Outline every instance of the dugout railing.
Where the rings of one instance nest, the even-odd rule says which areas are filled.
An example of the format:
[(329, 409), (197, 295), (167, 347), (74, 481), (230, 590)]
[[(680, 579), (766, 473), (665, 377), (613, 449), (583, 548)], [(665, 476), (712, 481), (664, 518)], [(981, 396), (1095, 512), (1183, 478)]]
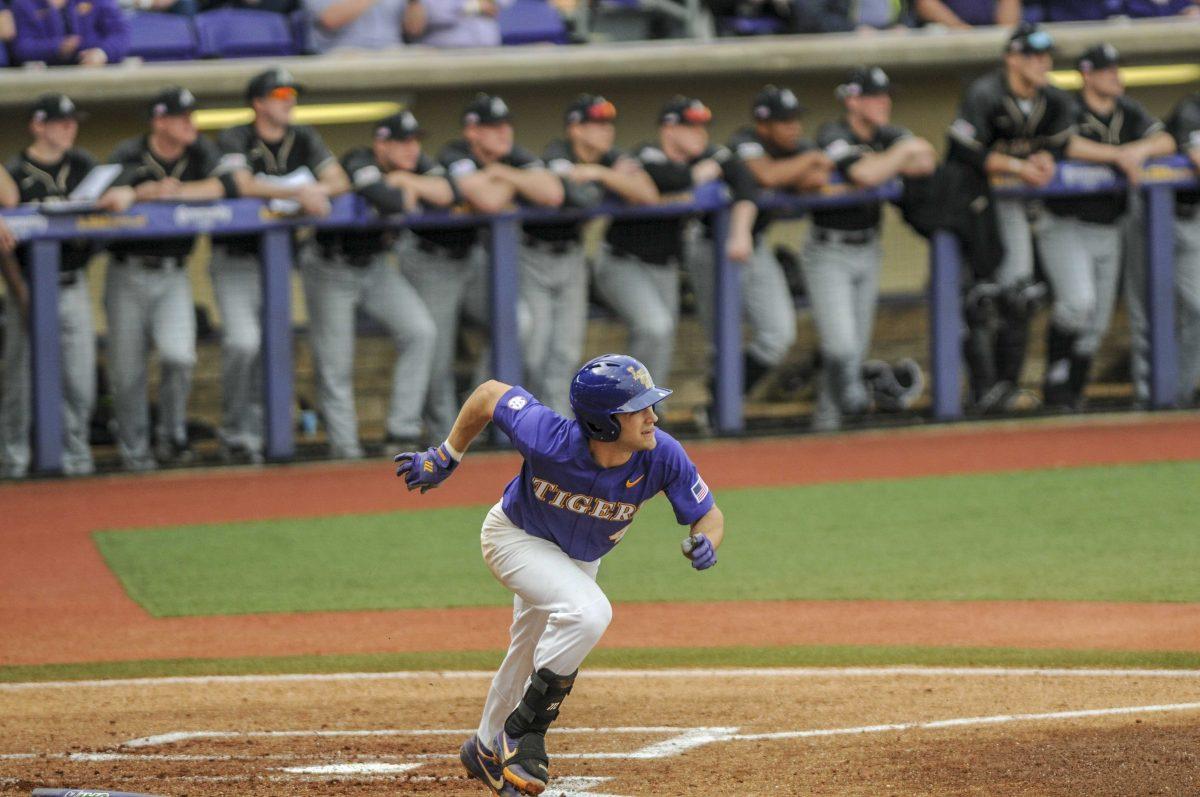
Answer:
[[(441, 212), (380, 218), (356, 195), (339, 196), (327, 218), (286, 217), (269, 211), (263, 200), (243, 199), (201, 203), (163, 202), (137, 204), (124, 213), (58, 214), (29, 205), (0, 213), (19, 240), (30, 242), (30, 330), (33, 418), (33, 470), (43, 474), (62, 470), (62, 394), (58, 310), (58, 275), (61, 241), (82, 238), (103, 241), (229, 234), (259, 234), (263, 283), (262, 342), (266, 457), (277, 462), (294, 457), (291, 273), (293, 266), (293, 227), (332, 229), (369, 226), (418, 227), (477, 226), (489, 230), (492, 374), (500, 381), (520, 383), (522, 369), (517, 320), (518, 250), (522, 222), (580, 220), (597, 217), (642, 218), (710, 215), (716, 284), (713, 345), (715, 374), (714, 419), (717, 432), (730, 435), (743, 430), (741, 290), (736, 267), (724, 257), (730, 206), (719, 183), (698, 187), (690, 201), (639, 207), (609, 204), (587, 209), (553, 210), (528, 208), (492, 215)], [(1174, 157), (1148, 162), (1139, 189), (1144, 196), (1147, 267), (1146, 291), (1151, 351), (1151, 405), (1157, 409), (1173, 406), (1177, 368), (1174, 329), (1174, 190), (1200, 185), (1188, 159)], [(955, 237), (940, 231), (931, 240), (929, 294), (932, 415), (941, 421), (962, 416), (962, 388), (960, 355), (962, 260)], [(1067, 162), (1060, 165), (1054, 181), (1043, 189), (998, 185), (1000, 195), (1061, 196), (1130, 191), (1126, 181), (1106, 166)], [(865, 191), (834, 184), (822, 193), (805, 195), (764, 194), (759, 204), (785, 215), (800, 216), (813, 209), (898, 199), (899, 184), (889, 184)]]

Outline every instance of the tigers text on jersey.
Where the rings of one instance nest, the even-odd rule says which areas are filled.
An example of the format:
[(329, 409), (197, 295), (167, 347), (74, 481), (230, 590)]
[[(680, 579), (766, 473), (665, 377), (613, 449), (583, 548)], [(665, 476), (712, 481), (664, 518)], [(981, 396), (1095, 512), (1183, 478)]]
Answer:
[(573, 560), (594, 561), (612, 549), (620, 540), (643, 502), (664, 491), (680, 524), (691, 525), (713, 508), (714, 498), (680, 444), (664, 431), (655, 430), (656, 446), (653, 450), (635, 452), (626, 464), (604, 469), (593, 460), (587, 440), (578, 422), (564, 418), (537, 401), (530, 393), (517, 385), (502, 395), (493, 414), (493, 422), (508, 435), (525, 460), (520, 473), (506, 486), (501, 507), (514, 524), (531, 535), (554, 542)]

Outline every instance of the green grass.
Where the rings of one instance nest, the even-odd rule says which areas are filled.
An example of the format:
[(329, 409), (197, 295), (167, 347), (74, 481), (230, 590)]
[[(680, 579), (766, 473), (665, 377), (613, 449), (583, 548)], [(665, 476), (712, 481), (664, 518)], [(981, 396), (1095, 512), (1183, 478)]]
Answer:
[[(717, 498), (727, 517), (728, 535), (718, 566), (705, 574), (695, 574), (677, 552), (682, 533), (661, 496), (645, 506), (630, 532), (600, 568), (600, 581), (613, 601), (797, 599), (968, 600), (1013, 599), (1200, 602), (1200, 583), (1194, 564), (1200, 560), (1200, 462), (1189, 462), (722, 491)], [(480, 558), (478, 535), (484, 507), (96, 533), (99, 549), (130, 595), (156, 617), (289, 611), (348, 610), (508, 604), (510, 597), (488, 573)]]
[[(1200, 669), (1200, 653), (1042, 650), (958, 647), (800, 646), (792, 647), (764, 647), (596, 649), (588, 657), (586, 668), (853, 666), (917, 665), (922, 666), (973, 666), (1165, 669)], [(178, 676), (454, 670), (493, 670), (502, 661), (504, 651), (489, 651), (347, 655), (258, 658), (156, 660), (0, 667), (0, 682), (14, 682)]]

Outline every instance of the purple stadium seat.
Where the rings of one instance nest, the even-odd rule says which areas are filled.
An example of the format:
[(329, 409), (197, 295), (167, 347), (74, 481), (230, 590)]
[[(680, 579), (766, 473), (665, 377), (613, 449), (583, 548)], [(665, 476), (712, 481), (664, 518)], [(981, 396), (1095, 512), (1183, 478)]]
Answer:
[(130, 18), (130, 56), (137, 56), (147, 61), (175, 61), (196, 59), (199, 54), (196, 33), (190, 18), (175, 14), (156, 12), (134, 13)]
[(569, 41), (564, 20), (558, 11), (545, 0), (517, 0), (511, 5), (501, 8), (498, 18), (502, 45), (519, 45), (539, 43), (565, 44)]
[(297, 50), (287, 16), (276, 12), (229, 8), (223, 8), (196, 15), (195, 20), (201, 58), (225, 58), (296, 55)]
[(10, 62), (7, 45), (0, 44), (0, 68), (8, 66)]
[(311, 18), (307, 10), (301, 9), (289, 14), (289, 23), (297, 53), (302, 54), (311, 54), (315, 52), (311, 39)]
[(723, 36), (741, 36), (774, 35), (786, 33), (787, 27), (784, 21), (776, 17), (765, 16), (759, 17), (736, 17), (717, 17), (716, 26), (719, 34)]

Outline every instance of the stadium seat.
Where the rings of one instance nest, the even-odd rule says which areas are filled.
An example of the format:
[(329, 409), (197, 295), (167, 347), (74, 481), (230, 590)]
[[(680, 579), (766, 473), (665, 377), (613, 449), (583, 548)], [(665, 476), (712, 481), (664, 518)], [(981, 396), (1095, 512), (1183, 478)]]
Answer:
[(785, 21), (777, 17), (766, 16), (758, 17), (747, 17), (735, 16), (733, 17), (720, 17), (715, 20), (718, 35), (725, 36), (742, 36), (775, 35), (787, 33), (787, 25)]
[(0, 44), (0, 68), (8, 66), (10, 62), (7, 45)]
[(284, 56), (298, 54), (287, 16), (275, 12), (228, 8), (223, 8), (199, 14), (195, 17), (201, 58), (230, 58), (264, 56)]
[(175, 61), (196, 59), (199, 54), (196, 33), (190, 18), (180, 15), (157, 12), (134, 13), (130, 18), (130, 46), (129, 55), (139, 57), (146, 61)]
[(540, 43), (565, 44), (569, 41), (566, 25), (560, 13), (545, 0), (517, 0), (510, 5), (501, 9), (497, 17), (501, 34), (502, 45), (520, 45)]
[(315, 50), (312, 44), (311, 27), (311, 18), (307, 10), (301, 9), (289, 14), (289, 22), (297, 54), (314, 54)]

